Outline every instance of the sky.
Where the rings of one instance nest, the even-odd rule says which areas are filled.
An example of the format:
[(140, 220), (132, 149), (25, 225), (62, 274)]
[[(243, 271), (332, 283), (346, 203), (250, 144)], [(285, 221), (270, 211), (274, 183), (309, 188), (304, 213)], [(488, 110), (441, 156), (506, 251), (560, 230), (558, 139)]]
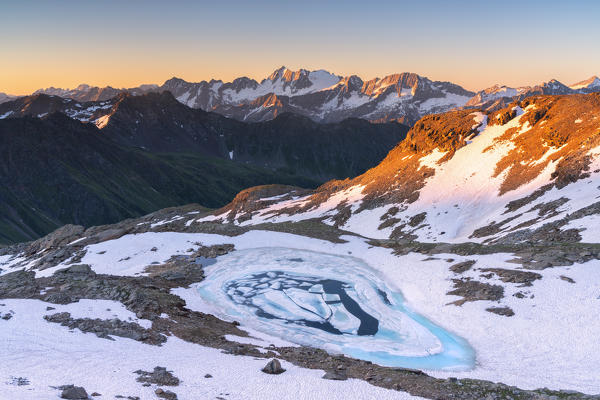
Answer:
[(49, 86), (71, 88), (83, 83), (100, 86), (131, 87), (146, 83), (161, 83), (174, 76), (193, 82), (215, 78), (229, 81), (242, 75), (260, 80), (282, 65), (292, 69), (324, 69), (340, 75), (356, 74), (366, 80), (400, 72), (414, 72), (435, 80), (451, 81), (471, 90), (480, 90), (497, 83), (513, 86), (537, 84), (555, 78), (568, 85), (600, 73), (600, 22), (600, 2), (595, 0), (446, 1), (432, 0), (395, 1), (313, 0), (279, 1), (251, 0), (186, 1), (122, 0), (88, 0), (18, 1), (0, 0), (0, 92), (21, 95)]

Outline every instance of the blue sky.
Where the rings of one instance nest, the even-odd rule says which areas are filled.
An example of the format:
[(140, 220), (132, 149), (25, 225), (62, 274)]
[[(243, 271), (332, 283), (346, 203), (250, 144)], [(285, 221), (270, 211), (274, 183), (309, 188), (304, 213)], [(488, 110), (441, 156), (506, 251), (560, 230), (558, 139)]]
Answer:
[(323, 68), (342, 75), (355, 74), (367, 79), (396, 72), (411, 71), (439, 80), (449, 80), (474, 90), (498, 83), (513, 85), (531, 84), (555, 78), (569, 84), (600, 73), (600, 53), (597, 48), (600, 37), (600, 2), (594, 1), (347, 1), (168, 1), (66, 1), (41, 1), (22, 0), (1, 3), (0, 8), (0, 92), (26, 93), (39, 87), (56, 86), (71, 87), (83, 82), (96, 85), (131, 86), (143, 83), (160, 83), (174, 75), (193, 81), (214, 78), (228, 80), (241, 75), (260, 79), (282, 64), (292, 68)]

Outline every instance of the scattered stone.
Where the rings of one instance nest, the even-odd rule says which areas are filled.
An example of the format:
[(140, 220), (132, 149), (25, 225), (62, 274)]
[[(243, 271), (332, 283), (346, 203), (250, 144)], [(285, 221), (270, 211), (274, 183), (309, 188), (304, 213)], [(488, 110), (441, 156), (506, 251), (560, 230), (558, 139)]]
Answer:
[(500, 315), (510, 317), (515, 315), (514, 311), (509, 307), (505, 306), (506, 307), (491, 307), (486, 309), (486, 311)]
[(343, 370), (333, 370), (331, 371), (327, 371), (322, 377), (322, 379), (343, 381), (348, 379), (348, 378), (346, 374)]
[(150, 372), (139, 370), (133, 372), (140, 375), (136, 380), (139, 382), (154, 384), (164, 386), (176, 386), (180, 384), (180, 380), (164, 367), (158, 366), (154, 368), (153, 372)]
[(157, 247), (152, 247), (150, 250), (150, 251), (155, 252), (158, 250)]
[(269, 374), (280, 374), (286, 371), (287, 370), (283, 369), (279, 360), (275, 358), (268, 362), (264, 368), (263, 367), (262, 372)]
[(572, 283), (574, 284), (575, 282), (572, 278), (562, 275), (561, 274), (560, 279), (561, 279), (567, 282)]
[(3, 317), (0, 317), (4, 320), (9, 320), (14, 316), (10, 313), (7, 313), (1, 316)]
[(205, 374), (204, 378), (205, 377), (206, 378), (210, 378), (214, 377), (210, 374)]
[(55, 310), (55, 308), (50, 306), (47, 306), (46, 308), (46, 312), (47, 311)]
[(168, 390), (164, 390), (160, 388), (158, 388), (157, 390), (156, 388), (155, 394), (160, 398), (162, 398), (168, 400), (177, 400), (177, 396), (175, 393)]
[(93, 392), (90, 396), (94, 397), (98, 397), (102, 395), (101, 394), (97, 392)]
[(7, 384), (18, 386), (25, 386), (30, 384), (29, 380), (27, 378), (19, 377), (11, 377), (11, 381)]
[(79, 387), (72, 385), (65, 385), (58, 388), (63, 391), (60, 396), (62, 399), (77, 400), (83, 400), (88, 399), (88, 395), (86, 391), (83, 387)]

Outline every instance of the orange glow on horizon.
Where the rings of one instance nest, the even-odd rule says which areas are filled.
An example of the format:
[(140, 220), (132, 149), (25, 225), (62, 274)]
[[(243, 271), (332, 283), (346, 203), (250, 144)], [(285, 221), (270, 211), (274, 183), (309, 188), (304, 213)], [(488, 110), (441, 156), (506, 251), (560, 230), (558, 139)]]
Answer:
[[(232, 65), (224, 61), (223, 66), (211, 65), (195, 68), (191, 65), (187, 67), (155, 64), (138, 67), (132, 63), (127, 68), (105, 65), (61, 65), (57, 62), (51, 62), (49, 66), (41, 70), (35, 66), (19, 65), (11, 61), (0, 67), (0, 92), (15, 95), (28, 95), (39, 89), (51, 87), (72, 89), (81, 84), (103, 87), (127, 88), (136, 87), (143, 84), (155, 84), (162, 85), (168, 78), (177, 77), (193, 83), (204, 80), (219, 79), (228, 82), (238, 77), (245, 76), (259, 81), (270, 75), (281, 63), (270, 66), (250, 66), (245, 69), (238, 64)], [(366, 81), (377, 77), (381, 78), (395, 73), (406, 72), (414, 72), (431, 80), (448, 81), (463, 86), (466, 90), (477, 91), (498, 84), (516, 87), (539, 84), (556, 78), (563, 83), (569, 85), (596, 75), (600, 75), (600, 71), (584, 71), (572, 73), (552, 74), (521, 74), (513, 77), (488, 71), (474, 70), (469, 71), (463, 70), (436, 68), (400, 68), (377, 71), (367, 66), (353, 70), (349, 67), (339, 68), (335, 66), (330, 67), (318, 65), (314, 67), (301, 65), (295, 68), (288, 67), (294, 71), (300, 68), (312, 70), (323, 69), (342, 76), (357, 75)]]

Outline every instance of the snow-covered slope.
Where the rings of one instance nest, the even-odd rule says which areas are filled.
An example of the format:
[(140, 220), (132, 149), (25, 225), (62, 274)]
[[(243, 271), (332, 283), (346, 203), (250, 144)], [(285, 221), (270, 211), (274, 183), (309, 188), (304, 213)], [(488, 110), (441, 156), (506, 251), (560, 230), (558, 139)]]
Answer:
[(298, 198), (288, 197), (272, 204), (254, 204), (249, 212), (243, 202), (236, 202), (215, 214), (214, 219), (224, 219), (244, 225), (273, 221), (294, 221), (310, 218), (325, 218), (326, 222), (369, 237), (416, 239), (429, 242), (461, 242), (465, 241), (490, 242), (534, 240), (538, 239), (568, 241), (600, 241), (596, 234), (596, 215), (600, 210), (599, 196), (600, 174), (600, 94), (532, 97), (489, 114), (466, 110), (425, 117), (414, 125), (405, 141), (392, 150), (381, 164), (355, 179), (328, 183), (312, 194)]

